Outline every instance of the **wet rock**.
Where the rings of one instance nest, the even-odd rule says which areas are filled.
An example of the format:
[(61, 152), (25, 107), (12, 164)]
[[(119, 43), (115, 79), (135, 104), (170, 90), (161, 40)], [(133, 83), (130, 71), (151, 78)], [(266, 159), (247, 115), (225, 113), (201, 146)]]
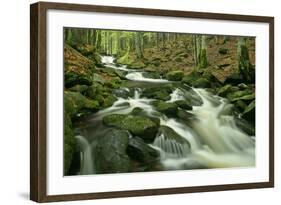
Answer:
[(123, 173), (128, 172), (130, 165), (130, 161), (126, 151), (129, 143), (129, 135), (127, 131), (114, 129), (109, 129), (104, 136), (99, 138), (97, 143), (93, 150), (94, 150), (94, 155), (95, 169), (97, 173), (97, 174), (114, 173)]
[(161, 100), (166, 101), (170, 99), (170, 94), (171, 94), (173, 90), (171, 87), (165, 86), (161, 86), (163, 87), (152, 87), (144, 89), (145, 90), (141, 93), (141, 97), (145, 97), (148, 98)]
[(131, 93), (130, 91), (126, 89), (120, 88), (121, 89), (117, 89), (113, 90), (113, 94), (117, 97), (120, 97), (126, 99), (129, 97), (132, 97), (133, 93), (132, 95), (132, 91)]
[(129, 145), (127, 149), (127, 154), (128, 152), (129, 157), (133, 159), (146, 164), (146, 165), (149, 164), (153, 163), (156, 161), (158, 161), (160, 156), (158, 151), (157, 151), (145, 143), (141, 138), (137, 137), (134, 137), (129, 139)]
[(194, 120), (196, 119), (194, 115), (191, 113), (187, 111), (180, 109), (178, 109), (177, 113), (177, 117), (185, 121), (186, 122), (191, 122), (189, 121)]
[(142, 73), (143, 77), (148, 78), (157, 79), (161, 79), (161, 75), (159, 73), (153, 72), (144, 72)]
[(217, 94), (218, 95), (222, 97), (225, 97), (230, 93), (234, 92), (239, 91), (239, 88), (235, 86), (230, 85), (232, 84), (228, 84), (226, 85), (225, 85), (222, 87), (218, 89)]
[(183, 109), (188, 110), (192, 110), (192, 107), (190, 102), (186, 100), (178, 100), (174, 102), (177, 106)]
[(255, 124), (255, 100), (253, 100), (246, 108), (243, 113), (242, 116), (242, 117), (250, 122), (250, 123)]
[(232, 102), (234, 102), (240, 100), (246, 100), (250, 101), (254, 99), (255, 99), (255, 92), (251, 90), (247, 89), (249, 90), (238, 91), (227, 94), (227, 98)]
[(153, 103), (154, 107), (155, 105), (156, 110), (160, 112), (170, 116), (175, 115), (176, 115), (177, 109), (178, 109), (177, 104), (173, 103), (166, 102), (162, 101), (156, 101), (154, 102)]
[(203, 104), (203, 102), (201, 98), (191, 87), (184, 85), (181, 86), (187, 105), (188, 103), (190, 107), (191, 106), (199, 106)]
[(241, 129), (243, 131), (250, 136), (255, 136), (255, 127), (247, 121), (246, 120), (242, 118), (237, 118), (236, 116), (235, 121), (235, 123), (237, 127)]
[(183, 71), (177, 70), (179, 71), (173, 71), (169, 72), (166, 74), (166, 78), (171, 81), (181, 81), (184, 75)]
[(137, 116), (121, 114), (110, 114), (112, 115), (105, 116), (103, 119), (103, 123), (108, 126), (111, 126), (127, 130), (132, 134), (136, 136), (140, 137), (147, 142), (152, 142), (154, 139), (158, 129), (158, 125), (153, 121), (147, 117), (141, 116)]

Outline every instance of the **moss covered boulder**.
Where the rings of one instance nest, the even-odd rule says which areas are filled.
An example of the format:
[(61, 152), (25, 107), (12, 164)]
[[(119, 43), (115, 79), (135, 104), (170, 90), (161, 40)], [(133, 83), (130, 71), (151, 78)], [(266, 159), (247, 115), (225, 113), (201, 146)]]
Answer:
[(192, 106), (190, 102), (191, 101), (185, 100), (178, 100), (174, 102), (177, 106), (185, 110), (192, 110)]
[(246, 108), (243, 113), (242, 116), (242, 117), (250, 122), (250, 123), (255, 124), (255, 100), (253, 100)]
[(168, 102), (160, 101), (156, 101), (154, 102), (153, 103), (154, 107), (155, 105), (156, 110), (160, 112), (170, 116), (172, 115), (176, 115), (178, 107), (177, 104)]
[(166, 74), (166, 78), (171, 81), (181, 81), (184, 75), (183, 71), (177, 70), (179, 71), (173, 71), (169, 72)]
[(127, 131), (114, 129), (109, 129), (105, 134), (105, 135), (99, 138), (97, 143), (93, 150), (95, 159), (94, 161), (95, 163), (95, 169), (97, 173), (97, 174), (114, 173), (121, 173), (128, 172), (130, 167), (130, 160), (126, 152), (129, 142), (129, 134)]
[(162, 101), (170, 100), (170, 95), (173, 91), (173, 88), (171, 86), (167, 85), (166, 86), (156, 87), (151, 87), (144, 89), (142, 93), (141, 92), (141, 97), (144, 97), (153, 99), (164, 100)]
[(79, 84), (80, 85), (85, 85), (90, 86), (92, 84), (92, 80), (90, 76), (85, 74), (77, 73), (78, 72), (69, 71), (71, 72), (66, 72), (64, 76), (64, 84), (66, 88), (69, 88)]
[(147, 117), (142, 116), (138, 116), (121, 114), (113, 114), (106, 116), (103, 118), (103, 122), (106, 126), (110, 126), (115, 127), (121, 129), (128, 130), (132, 135), (140, 137), (146, 141), (147, 142), (152, 142), (154, 139), (158, 129), (158, 125), (153, 121)]
[(211, 82), (205, 78), (199, 78), (197, 79), (191, 83), (193, 87), (198, 88), (207, 88), (211, 87)]
[(232, 102), (235, 102), (239, 100), (243, 100), (250, 101), (255, 99), (255, 92), (252, 90), (249, 89), (245, 90), (241, 90), (227, 94), (227, 98)]
[(77, 115), (80, 112), (86, 111), (93, 112), (97, 111), (99, 108), (99, 104), (97, 101), (93, 100), (91, 100), (81, 94), (82, 93), (76, 92), (64, 91), (64, 109), (66, 113), (67, 114), (71, 117), (73, 117)]

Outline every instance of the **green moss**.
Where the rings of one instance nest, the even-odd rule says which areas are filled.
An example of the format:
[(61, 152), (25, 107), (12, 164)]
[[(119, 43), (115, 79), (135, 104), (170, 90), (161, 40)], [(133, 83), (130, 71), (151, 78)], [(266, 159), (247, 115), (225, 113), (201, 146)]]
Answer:
[(119, 114), (113, 114), (111, 115), (105, 116), (103, 119), (103, 123), (108, 126), (111, 126), (116, 127), (120, 129), (124, 129), (129, 131), (132, 135), (138, 136), (142, 138), (146, 141), (150, 141), (151, 142), (154, 140), (156, 132), (157, 132), (158, 126), (156, 123), (147, 117), (142, 116), (138, 116)]
[(64, 108), (66, 112), (66, 114), (70, 115), (72, 117), (76, 114), (83, 109), (85, 109), (91, 111), (96, 111), (99, 109), (99, 105), (98, 101), (88, 99), (80, 93), (79, 92), (75, 92), (65, 91), (64, 94)]
[(157, 111), (161, 112), (167, 115), (176, 115), (177, 111), (177, 105), (174, 103), (169, 103), (162, 101), (157, 101), (153, 103)]

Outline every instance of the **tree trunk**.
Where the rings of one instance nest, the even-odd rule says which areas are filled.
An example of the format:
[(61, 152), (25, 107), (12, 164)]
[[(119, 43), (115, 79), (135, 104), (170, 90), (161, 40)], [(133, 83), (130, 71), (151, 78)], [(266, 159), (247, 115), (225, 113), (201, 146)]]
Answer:
[(252, 66), (250, 63), (249, 58), (248, 47), (247, 49), (246, 42), (246, 38), (242, 37), (240, 37), (239, 39), (238, 37), (238, 42), (237, 51), (238, 61), (239, 71), (243, 76), (246, 80), (250, 82), (252, 78), (251, 79), (252, 73), (252, 69), (251, 71)]
[(201, 44), (199, 51), (198, 67), (201, 68), (206, 68), (208, 64), (207, 57), (207, 52), (206, 39), (206, 35), (202, 35), (200, 38), (200, 44), (201, 42), (200, 46)]
[(96, 38), (95, 43), (97, 51), (100, 51), (102, 39), (102, 34), (100, 30), (96, 30), (97, 34), (96, 32)]
[(141, 44), (141, 34), (140, 32), (136, 32), (134, 36), (135, 36), (135, 46), (137, 57), (138, 58), (142, 58), (143, 56)]

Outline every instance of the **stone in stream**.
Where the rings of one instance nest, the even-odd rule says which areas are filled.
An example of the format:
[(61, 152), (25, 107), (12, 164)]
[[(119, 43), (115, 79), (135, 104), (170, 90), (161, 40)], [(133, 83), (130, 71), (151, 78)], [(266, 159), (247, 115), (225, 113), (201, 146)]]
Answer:
[(253, 124), (255, 124), (255, 100), (253, 100), (246, 108), (243, 113), (242, 116), (243, 118), (247, 120)]
[(95, 170), (97, 174), (113, 173), (121, 173), (128, 172), (130, 167), (130, 161), (129, 157), (126, 152), (129, 142), (129, 134), (127, 131), (114, 129), (109, 129), (104, 136), (99, 138), (93, 150), (94, 162), (95, 166)]
[(162, 100), (167, 101), (165, 100), (170, 100), (170, 95), (173, 91), (173, 88), (171, 86), (167, 85), (164, 86), (154, 87), (145, 88), (141, 94), (141, 97), (144, 97), (154, 99)]
[(192, 106), (190, 104), (187, 100), (176, 100), (178, 101), (173, 102), (179, 106), (177, 107), (179, 107), (186, 110), (192, 110)]
[(227, 97), (230, 102), (234, 102), (240, 100), (245, 100), (250, 101), (255, 99), (255, 92), (253, 90), (249, 89), (245, 90), (240, 91), (240, 90), (235, 92), (231, 92), (227, 94)]
[(127, 149), (127, 154), (128, 152), (129, 157), (133, 159), (146, 164), (150, 164), (156, 162), (154, 161), (158, 161), (160, 156), (158, 151), (157, 151), (145, 143), (142, 138), (137, 137), (133, 137), (129, 139), (129, 145)]
[(153, 72), (144, 72), (142, 73), (143, 77), (147, 78), (156, 79), (161, 79), (161, 75), (159, 73)]
[(200, 106), (204, 103), (203, 102), (201, 98), (193, 89), (194, 88), (192, 88), (188, 86), (183, 84), (184, 85), (180, 85), (181, 90), (183, 93), (183, 97), (184, 97), (187, 104), (192, 107), (193, 106)]
[(122, 114), (113, 114), (106, 116), (103, 118), (103, 122), (106, 126), (110, 126), (115, 127), (121, 129), (128, 130), (132, 135), (140, 137), (147, 142), (152, 142), (154, 139), (156, 135), (158, 128), (159, 125), (149, 118), (147, 117), (141, 116), (137, 116)]
[(153, 103), (154, 107), (155, 105), (156, 110), (160, 112), (170, 116), (175, 115), (176, 115), (178, 107), (177, 104), (168, 102), (160, 101), (156, 101), (154, 102)]
[(255, 136), (255, 127), (249, 123), (249, 122), (242, 118), (239, 118), (235, 117), (235, 123), (238, 128), (239, 128), (243, 131), (250, 136)]
[(178, 109), (177, 113), (177, 117), (181, 119), (185, 122), (187, 123), (192, 120), (195, 120), (196, 119), (195, 115), (189, 112), (182, 109)]
[(113, 90), (113, 94), (117, 97), (120, 97), (126, 99), (133, 96), (133, 94), (132, 90), (121, 88)]
[(156, 112), (154, 113), (155, 117), (149, 116), (145, 110), (139, 107), (135, 107), (131, 112), (131, 113), (129, 114), (134, 115), (140, 116), (147, 117), (154, 122), (159, 126), (160, 124), (160, 120), (157, 116), (156, 118), (157, 114), (158, 114), (160, 118), (160, 115)]
[(176, 71), (171, 71), (166, 74), (166, 78), (171, 81), (181, 81), (184, 75), (183, 71), (178, 70)]

